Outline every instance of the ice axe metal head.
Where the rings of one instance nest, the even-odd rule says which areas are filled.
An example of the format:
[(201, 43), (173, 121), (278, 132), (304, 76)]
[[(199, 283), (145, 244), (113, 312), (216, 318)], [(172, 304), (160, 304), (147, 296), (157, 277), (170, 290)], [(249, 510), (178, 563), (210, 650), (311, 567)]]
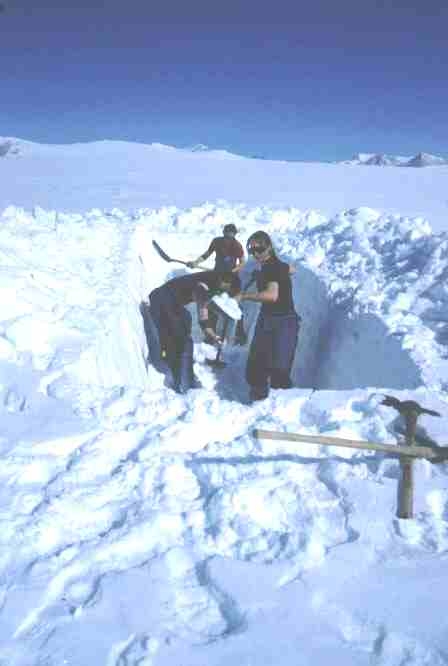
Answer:
[(414, 414), (418, 416), (424, 414), (440, 417), (441, 415), (439, 412), (425, 408), (415, 401), (411, 400), (401, 401), (394, 396), (386, 395), (381, 404), (392, 407), (397, 410), (400, 414), (406, 418), (410, 415)]

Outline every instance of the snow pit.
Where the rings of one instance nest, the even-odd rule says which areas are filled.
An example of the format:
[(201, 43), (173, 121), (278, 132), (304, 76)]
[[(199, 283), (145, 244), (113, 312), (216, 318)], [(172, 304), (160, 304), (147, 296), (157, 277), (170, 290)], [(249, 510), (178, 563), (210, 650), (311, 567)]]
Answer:
[[(32, 215), (12, 207), (3, 213), (3, 230), (10, 229), (11, 242), (19, 236), (22, 253), (20, 263), (3, 249), (3, 256), (8, 261), (4, 284), (8, 325), (2, 348), (11, 345), (19, 353), (31, 352), (36, 369), (60, 371), (60, 376), (50, 390), (62, 393), (68, 376), (76, 377), (78, 383), (103, 387), (132, 386), (141, 389), (164, 387), (165, 377), (148, 360), (147, 343), (140, 310), (150, 291), (171, 277), (186, 273), (179, 264), (163, 262), (153, 249), (150, 241), (155, 237), (171, 256), (187, 259), (196, 256), (220, 230), (223, 222), (237, 220), (242, 243), (258, 227), (270, 232), (279, 255), (293, 266), (294, 301), (302, 322), (293, 371), (294, 385), (305, 388), (341, 390), (374, 386), (409, 390), (426, 384), (440, 388), (436, 368), (443, 352), (447, 326), (441, 303), (448, 302), (442, 276), (447, 246), (430, 233), (425, 222), (414, 223), (406, 218), (381, 217), (378, 212), (363, 208), (346, 211), (330, 221), (315, 212), (254, 210), (241, 207), (215, 207), (209, 204), (183, 212), (173, 208), (156, 211), (143, 211), (131, 216), (116, 210), (106, 214), (95, 210), (84, 216), (34, 210)], [(244, 399), (244, 364), (247, 350), (226, 349), (230, 367), (218, 382), (221, 396)], [(259, 306), (245, 302), (245, 325), (251, 336)], [(197, 361), (200, 366), (207, 353), (197, 326), (193, 326)], [(217, 385), (211, 374), (199, 370), (206, 387)], [(41, 246), (48, 266), (36, 266), (36, 254)], [(249, 260), (242, 277), (246, 282), (256, 264)], [(31, 339), (27, 333), (31, 321), (35, 332)], [(66, 249), (60, 254), (61, 242)]]
[[(447, 327), (444, 321), (447, 298), (442, 282), (446, 241), (440, 244), (422, 219), (417, 222), (396, 216), (383, 216), (370, 209), (352, 209), (329, 221), (316, 212), (282, 211), (206, 205), (185, 211), (173, 207), (156, 211), (141, 211), (131, 216), (116, 210), (106, 214), (96, 210), (84, 216), (34, 210), (33, 216), (17, 209), (6, 209), (2, 219), (16, 223), (23, 251), (31, 251), (39, 238), (49, 240), (52, 268), (34, 270), (31, 254), (23, 299), (8, 297), (7, 304), (12, 317), (3, 345), (24, 352), (32, 345), (34, 366), (44, 371), (50, 366), (61, 373), (49, 390), (55, 395), (64, 393), (68, 375), (80, 383), (102, 387), (133, 386), (140, 389), (161, 388), (167, 384), (158, 364), (148, 363), (148, 357), (157, 360), (153, 350), (148, 356), (147, 339), (155, 339), (154, 330), (143, 331), (140, 309), (151, 290), (171, 277), (186, 273), (179, 264), (163, 262), (150, 245), (155, 237), (172, 256), (186, 259), (196, 256), (220, 230), (224, 221), (237, 221), (242, 243), (256, 228), (264, 228), (271, 234), (279, 255), (293, 266), (294, 301), (302, 322), (293, 371), (294, 385), (304, 388), (339, 390), (367, 387), (414, 388), (425, 385), (440, 389), (444, 384), (437, 376), (437, 365), (442, 357)], [(201, 380), (207, 389), (215, 386), (222, 397), (246, 401), (247, 391), (243, 379), (246, 351), (229, 347), (225, 352), (230, 365), (218, 379), (203, 369), (204, 356), (212, 354), (201, 342), (200, 330), (194, 325), (195, 352)], [(245, 325), (251, 336), (259, 306), (244, 303)], [(59, 243), (68, 242), (65, 255), (71, 250), (73, 266), (67, 269), (57, 256)], [(40, 326), (30, 345), (26, 331), (31, 320)], [(18, 269), (17, 262), (10, 262), (7, 290)], [(249, 261), (242, 277), (246, 282), (255, 265)], [(80, 252), (74, 244), (87, 234), (89, 239)]]
[[(426, 384), (441, 387), (442, 383), (435, 377), (437, 362), (444, 353), (443, 339), (447, 335), (446, 316), (448, 296), (443, 290), (445, 307), (441, 309), (439, 292), (447, 249), (446, 239), (440, 244), (424, 220), (384, 216), (368, 208), (352, 209), (329, 221), (315, 212), (250, 210), (205, 206), (187, 211), (168, 209), (148, 214), (147, 223), (141, 222), (139, 247), (146, 247), (142, 263), (149, 275), (154, 266), (160, 282), (186, 272), (175, 264), (166, 264), (149, 249), (153, 236), (175, 257), (186, 258), (196, 257), (200, 248), (206, 248), (214, 234), (219, 234), (223, 222), (231, 220), (237, 223), (242, 244), (256, 228), (263, 228), (271, 234), (280, 257), (291, 264), (295, 271), (293, 278), (294, 298), (302, 323), (293, 371), (294, 385), (305, 388), (341, 390), (373, 386), (400, 389), (413, 389)], [(228, 382), (236, 383), (236, 372), (244, 376), (245, 355), (229, 349), (226, 353), (234, 368)], [(252, 335), (259, 307), (246, 301), (243, 305), (246, 328)], [(203, 361), (200, 330), (194, 327), (197, 357)], [(242, 274), (244, 285), (256, 265), (250, 260)], [(429, 317), (419, 317), (419, 312), (435, 314), (433, 323)], [(222, 385), (222, 397), (231, 397), (231, 393)], [(241, 387), (237, 387), (237, 397), (242, 398)]]
[[(311, 656), (310, 635), (325, 624), (332, 652), (341, 663), (356, 665), (385, 651), (382, 663), (394, 666), (408, 657), (407, 625), (398, 625), (385, 637), (388, 618), (379, 617), (390, 588), (370, 586), (381, 601), (368, 619), (360, 611), (352, 574), (356, 570), (360, 586), (368, 587), (370, 571), (384, 573), (384, 561), (427, 563), (448, 549), (446, 471), (423, 462), (416, 466), (416, 521), (407, 527), (395, 520), (398, 463), (373, 453), (254, 439), (253, 427), (396, 443), (398, 437), (396, 414), (379, 404), (380, 391), (395, 389), (447, 414), (444, 398), (448, 299), (446, 293), (447, 242), (430, 234), (424, 222), (381, 215), (369, 209), (354, 209), (329, 220), (315, 212), (281, 211), (209, 204), (186, 211), (171, 208), (127, 214), (117, 210), (80, 215), (8, 209), (3, 213), (1, 254), (5, 305), (0, 324), (0, 368), (2, 481), (1, 618), (0, 660), (20, 666), (35, 663), (111, 664), (170, 663), (208, 664), (230, 663), (231, 647), (256, 635), (258, 627), (275, 641), (273, 626), (304, 627), (300, 641)], [(203, 250), (225, 222), (237, 222), (242, 242), (259, 227), (271, 233), (280, 256), (294, 266), (294, 298), (303, 322), (293, 373), (295, 389), (272, 392), (268, 400), (249, 407), (243, 379), (247, 348), (226, 347), (227, 368), (217, 374), (203, 362), (207, 352), (195, 327), (195, 364), (203, 388), (178, 397), (166, 384), (164, 375), (148, 359), (147, 341), (140, 309), (152, 289), (185, 269), (163, 262), (151, 248), (152, 237), (173, 256), (189, 260)], [(429, 649), (416, 610), (412, 622), (414, 654), (439, 664), (437, 648)], [(248, 303), (243, 316), (251, 335), (258, 307)], [(424, 436), (440, 439), (429, 418), (422, 420)], [(446, 627), (431, 623), (437, 646)], [(409, 571), (396, 570), (395, 579), (407, 582)], [(398, 657), (385, 654), (391, 642)], [(248, 645), (240, 649), (248, 662)]]

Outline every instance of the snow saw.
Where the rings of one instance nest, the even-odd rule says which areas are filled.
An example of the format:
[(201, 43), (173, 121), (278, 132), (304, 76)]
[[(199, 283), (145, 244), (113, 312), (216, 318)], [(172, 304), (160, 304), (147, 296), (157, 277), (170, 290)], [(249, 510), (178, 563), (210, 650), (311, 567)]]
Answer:
[[(211, 300), (220, 315), (224, 320), (222, 335), (223, 343), (224, 343), (227, 335), (229, 326), (232, 321), (239, 321), (243, 315), (237, 301), (226, 293), (222, 293), (214, 296)], [(226, 367), (226, 362), (221, 359), (223, 348), (223, 344), (221, 344), (218, 349), (215, 359), (207, 359), (206, 363), (218, 369)]]

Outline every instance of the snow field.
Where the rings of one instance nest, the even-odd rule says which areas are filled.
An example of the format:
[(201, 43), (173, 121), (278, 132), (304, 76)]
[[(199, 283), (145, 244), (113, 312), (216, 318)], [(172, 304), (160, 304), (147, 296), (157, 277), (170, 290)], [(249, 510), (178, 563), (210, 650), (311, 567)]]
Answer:
[(44, 145), (12, 139), (17, 154), (10, 154), (0, 161), (0, 211), (11, 205), (20, 205), (29, 210), (36, 206), (65, 212), (78, 211), (86, 214), (93, 209), (116, 209), (137, 211), (149, 206), (153, 209), (174, 206), (183, 211), (199, 206), (205, 201), (217, 202), (217, 208), (229, 205), (235, 209), (243, 201), (249, 209), (256, 210), (262, 203), (269, 212), (291, 206), (305, 210), (321, 210), (329, 220), (340, 211), (367, 205), (381, 212), (412, 216), (421, 215), (429, 219), (434, 230), (445, 230), (447, 217), (446, 197), (448, 165), (421, 168), (390, 168), (311, 162), (286, 162), (243, 158), (220, 151), (192, 152), (158, 144), (147, 145), (122, 141), (104, 141), (66, 145)]
[[(369, 209), (345, 211), (330, 221), (315, 211), (279, 210), (208, 204), (186, 211), (170, 208), (128, 215), (118, 210), (77, 215), (7, 208), (1, 217), (2, 303), (0, 330), (2, 493), (0, 577), (4, 642), (0, 656), (8, 664), (31, 666), (37, 654), (49, 664), (91, 664), (92, 644), (98, 662), (110, 665), (182, 663), (197, 666), (225, 656), (228, 644), (206, 653), (191, 650), (227, 636), (244, 657), (241, 634), (251, 635), (255, 625), (273, 633), (272, 619), (255, 590), (257, 576), (267, 577), (266, 586), (277, 589), (287, 628), (293, 630), (293, 608), (304, 628), (296, 641), (311, 660), (305, 632), (318, 619), (328, 627), (328, 645), (319, 646), (320, 659), (333, 652), (346, 664), (447, 664), (435, 646), (444, 642), (436, 626), (430, 640), (415, 621), (410, 642), (402, 624), (364, 615), (355, 601), (344, 607), (343, 590), (355, 560), (359, 578), (382, 564), (394, 563), (397, 579), (405, 575), (396, 562), (412, 559), (428, 566), (434, 556), (447, 554), (448, 498), (445, 467), (416, 462), (416, 520), (395, 520), (398, 463), (377, 454), (305, 444), (255, 440), (253, 427), (394, 442), (403, 428), (395, 412), (380, 405), (383, 393), (393, 389), (397, 397), (412, 397), (446, 416), (447, 256), (447, 237), (433, 235), (424, 220), (385, 216)], [(293, 376), (299, 388), (273, 392), (267, 401), (248, 407), (243, 375), (246, 350), (227, 348), (228, 366), (219, 376), (202, 362), (209, 351), (199, 341), (195, 346), (196, 370), (205, 388), (178, 397), (149, 360), (140, 306), (151, 289), (184, 269), (161, 261), (150, 245), (153, 237), (174, 257), (194, 258), (226, 222), (236, 222), (243, 240), (258, 227), (272, 233), (280, 255), (298, 267), (294, 277), (295, 301), (304, 321)], [(444, 444), (443, 419), (421, 418), (419, 434)], [(339, 559), (340, 585), (323, 580), (327, 562)], [(250, 332), (258, 309), (244, 309)], [(301, 610), (293, 598), (303, 584)], [(257, 568), (270, 563), (276, 570), (248, 569), (247, 561)], [(298, 663), (293, 651), (284, 663)]]

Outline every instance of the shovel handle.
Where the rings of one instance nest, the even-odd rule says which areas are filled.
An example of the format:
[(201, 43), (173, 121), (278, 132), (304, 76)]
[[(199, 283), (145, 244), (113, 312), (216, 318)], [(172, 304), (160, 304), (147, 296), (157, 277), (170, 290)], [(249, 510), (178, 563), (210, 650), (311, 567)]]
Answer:
[[(155, 249), (161, 258), (165, 261), (170, 263), (174, 262), (175, 263), (179, 263), (188, 266), (189, 262), (170, 257), (161, 247), (155, 240), (152, 240), (152, 244)], [(207, 267), (199, 265), (195, 266), (202, 270), (211, 270)]]

